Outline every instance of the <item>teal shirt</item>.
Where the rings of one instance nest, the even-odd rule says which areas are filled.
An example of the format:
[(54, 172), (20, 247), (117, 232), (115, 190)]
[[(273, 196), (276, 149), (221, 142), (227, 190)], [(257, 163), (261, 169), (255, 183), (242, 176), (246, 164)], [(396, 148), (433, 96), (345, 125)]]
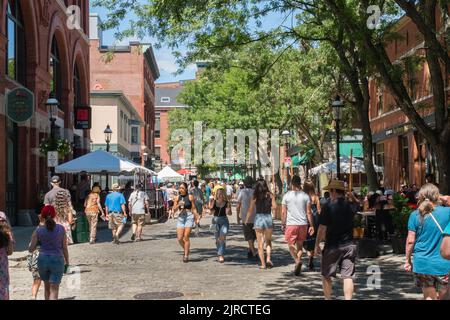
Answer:
[(122, 209), (121, 205), (126, 204), (126, 202), (125, 198), (122, 193), (117, 192), (113, 192), (107, 195), (105, 202), (105, 206), (108, 207), (108, 211), (111, 212), (118, 212), (122, 213)]
[[(448, 274), (450, 271), (450, 261), (443, 258), (440, 254), (440, 249), (443, 238), (443, 235), (430, 215), (426, 215), (421, 224), (420, 219), (420, 215), (417, 209), (411, 213), (408, 224), (408, 229), (416, 233), (416, 239), (413, 251), (413, 272), (415, 273), (440, 276)], [(441, 227), (442, 229), (447, 226), (447, 230), (450, 222), (450, 208), (448, 207), (437, 206), (433, 212), (433, 215)]]
[(444, 235), (449, 236), (450, 236), (450, 223), (449, 223), (444, 231)]

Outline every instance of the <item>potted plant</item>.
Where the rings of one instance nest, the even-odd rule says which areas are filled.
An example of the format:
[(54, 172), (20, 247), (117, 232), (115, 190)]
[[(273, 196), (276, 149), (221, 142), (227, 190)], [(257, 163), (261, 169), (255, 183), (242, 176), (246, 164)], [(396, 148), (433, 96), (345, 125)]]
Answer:
[(60, 159), (61, 159), (68, 155), (72, 153), (72, 147), (70, 143), (67, 139), (58, 139), (49, 138), (42, 140), (39, 146), (40, 153), (43, 155), (47, 156), (47, 152), (50, 151), (58, 151), (58, 155)]
[(363, 216), (359, 214), (356, 214), (354, 218), (353, 225), (354, 225), (353, 232), (353, 236), (355, 239), (359, 239), (364, 237), (364, 232), (365, 230), (363, 220)]
[(404, 254), (406, 247), (406, 241), (408, 230), (408, 222), (410, 215), (413, 210), (408, 204), (408, 199), (398, 194), (394, 194), (393, 203), (395, 208), (392, 214), (392, 219), (395, 231), (395, 233), (391, 236), (393, 251), (396, 254)]

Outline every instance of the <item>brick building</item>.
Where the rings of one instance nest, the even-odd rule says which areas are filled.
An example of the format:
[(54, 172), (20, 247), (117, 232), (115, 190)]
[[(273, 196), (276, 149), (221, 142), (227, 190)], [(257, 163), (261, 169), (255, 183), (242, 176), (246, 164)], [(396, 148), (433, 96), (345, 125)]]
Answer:
[(155, 110), (155, 81), (159, 78), (160, 74), (151, 45), (138, 42), (130, 42), (128, 46), (107, 46), (102, 44), (102, 32), (99, 27), (100, 19), (97, 14), (90, 14), (90, 60), (91, 76), (90, 89), (97, 92), (103, 90), (121, 91), (124, 95), (132, 104), (143, 120), (143, 126), (141, 130), (141, 150), (138, 152), (139, 156), (133, 158), (134, 161), (150, 167), (151, 158), (149, 157), (145, 163), (144, 153), (150, 155), (154, 153), (155, 144), (154, 140)]
[(169, 124), (168, 115), (169, 111), (175, 108), (184, 108), (187, 106), (177, 101), (177, 97), (183, 88), (184, 81), (176, 82), (162, 83), (156, 84), (156, 100), (155, 105), (156, 113), (155, 136), (155, 146), (156, 170), (169, 164), (175, 165), (173, 168), (178, 169), (180, 166), (176, 163), (172, 163), (170, 155), (170, 149), (168, 145), (169, 138)]
[[(27, 225), (33, 222), (35, 211), (39, 204), (42, 193), (48, 190), (48, 170), (46, 156), (39, 154), (39, 142), (48, 136), (50, 129), (49, 115), (45, 104), (51, 91), (55, 96), (59, 103), (55, 134), (59, 137), (68, 139), (73, 145), (75, 153), (64, 160), (86, 153), (89, 148), (89, 132), (85, 130), (74, 130), (74, 107), (89, 104), (89, 41), (86, 35), (89, 25), (88, 16), (89, 0), (0, 0), (0, 145), (2, 149), (0, 153), (0, 210), (6, 211), (13, 225)], [(16, 124), (6, 116), (6, 97), (10, 91), (17, 88), (27, 88), (34, 96), (34, 113), (30, 120)], [(67, 6), (76, 5), (80, 8), (79, 28), (68, 28)], [(71, 183), (70, 177), (63, 182)]]
[[(398, 190), (403, 183), (422, 185), (425, 181), (426, 174), (433, 174), (439, 183), (439, 174), (434, 156), (428, 143), (411, 124), (405, 114), (397, 107), (393, 98), (382, 85), (377, 85), (376, 80), (371, 80), (370, 87), (371, 102), (370, 107), (370, 119), (373, 136), (375, 163), (384, 167), (384, 186)], [(395, 27), (395, 31), (403, 37), (387, 43), (387, 51), (391, 60), (395, 63), (406, 57), (424, 57), (425, 53), (423, 37), (417, 29), (416, 25), (406, 16), (400, 19)], [(428, 65), (426, 61), (422, 61), (419, 68), (410, 70), (409, 76), (405, 74), (405, 79), (409, 93), (414, 103), (418, 108), (420, 114), (431, 127), (435, 120), (433, 108), (427, 107), (433, 104), (433, 96)], [(450, 101), (450, 79), (448, 74), (446, 82), (447, 101)], [(439, 28), (443, 28), (439, 13), (437, 19)]]

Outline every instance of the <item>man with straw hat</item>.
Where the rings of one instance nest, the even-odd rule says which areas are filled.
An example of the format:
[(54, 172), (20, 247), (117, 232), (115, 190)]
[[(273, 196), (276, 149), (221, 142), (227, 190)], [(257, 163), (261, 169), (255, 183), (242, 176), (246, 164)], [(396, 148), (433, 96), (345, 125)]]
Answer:
[(126, 221), (126, 202), (125, 198), (122, 193), (119, 192), (120, 188), (119, 184), (115, 183), (112, 187), (113, 192), (109, 194), (106, 198), (105, 203), (105, 208), (107, 219), (109, 219), (109, 227), (112, 231), (113, 243), (120, 244), (119, 238), (123, 228), (123, 226)]
[[(336, 277), (337, 268), (339, 268), (343, 281), (344, 295), (346, 300), (351, 300), (353, 295), (354, 287), (353, 281), (355, 273), (355, 262), (357, 254), (356, 246), (353, 242), (353, 220), (357, 210), (357, 202), (353, 195), (349, 193), (350, 202), (345, 197), (346, 188), (344, 181), (332, 180), (324, 190), (329, 191), (331, 200), (328, 205), (323, 208), (319, 218), (319, 227), (316, 241), (315, 250), (316, 254), (322, 253), (322, 263), (321, 270), (325, 300), (330, 300), (332, 293), (332, 282), (331, 277)], [(319, 245), (322, 241), (326, 242), (322, 251)]]

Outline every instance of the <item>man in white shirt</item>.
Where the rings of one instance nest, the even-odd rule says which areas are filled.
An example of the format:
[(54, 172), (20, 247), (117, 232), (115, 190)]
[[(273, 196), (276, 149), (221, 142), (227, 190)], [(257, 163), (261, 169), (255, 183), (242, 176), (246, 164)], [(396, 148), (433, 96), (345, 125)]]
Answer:
[[(253, 178), (249, 176), (244, 179), (244, 184), (245, 188), (240, 190), (237, 200), (237, 223), (239, 224), (245, 221), (247, 216), (250, 205), (253, 195)], [(254, 223), (256, 211), (255, 207), (248, 220), (249, 223), (245, 224), (242, 224), (243, 228), (244, 237), (248, 244), (248, 252), (247, 257), (252, 258), (257, 256), (257, 252), (254, 245), (256, 238), (256, 233), (254, 229)]]
[(139, 184), (136, 187), (135, 191), (132, 192), (129, 198), (129, 211), (132, 216), (132, 224), (133, 234), (131, 238), (132, 241), (142, 241), (142, 230), (145, 223), (145, 214), (149, 207), (149, 198), (146, 192), (142, 191), (143, 186)]
[[(285, 232), (285, 240), (289, 247), (290, 252), (295, 262), (295, 268), (294, 273), (297, 277), (300, 275), (302, 263), (301, 264), (302, 249), (303, 243), (306, 239), (308, 232), (311, 236), (314, 232), (314, 222), (311, 207), (310, 196), (301, 190), (301, 180), (299, 176), (293, 176), (292, 181), (292, 190), (287, 192), (282, 199), (282, 227)], [(310, 226), (308, 230), (308, 221)]]

